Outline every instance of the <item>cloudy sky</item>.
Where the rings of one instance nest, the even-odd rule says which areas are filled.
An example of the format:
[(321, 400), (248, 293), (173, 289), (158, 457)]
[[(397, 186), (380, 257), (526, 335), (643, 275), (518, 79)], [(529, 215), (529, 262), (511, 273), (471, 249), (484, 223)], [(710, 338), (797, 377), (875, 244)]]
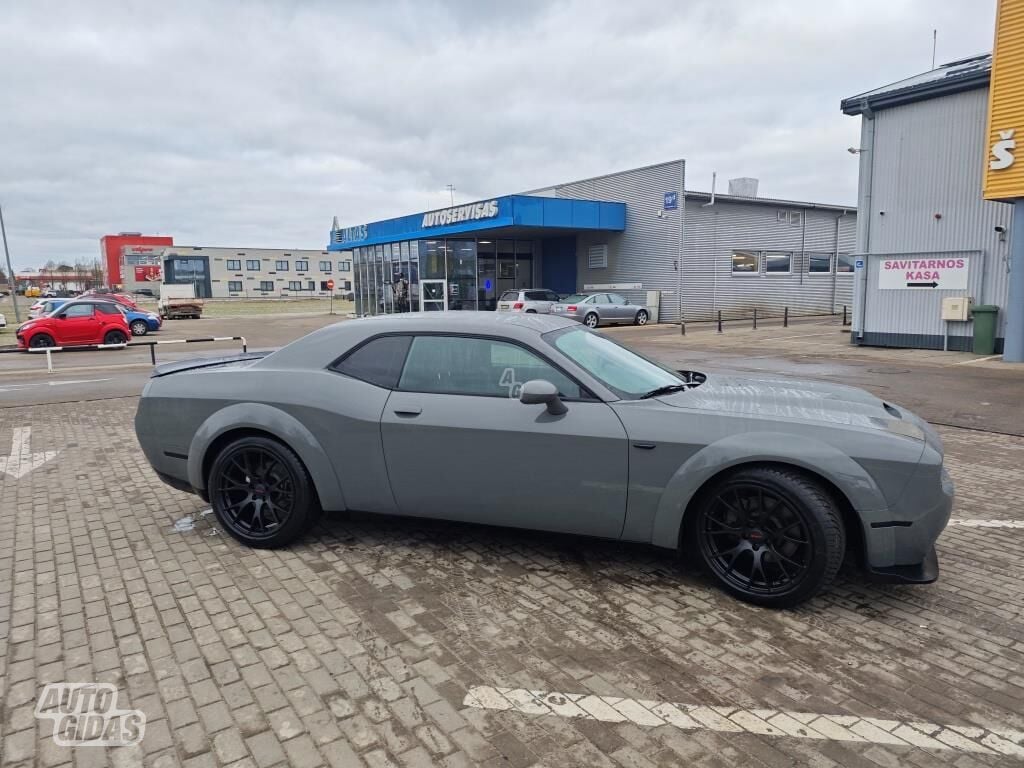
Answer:
[(362, 2), (269, 0), (146, 2), (11, 0), (0, 18), (0, 192), (14, 264), (18, 268), (97, 255), (100, 235), (126, 230), (171, 234), (179, 244), (319, 248), (325, 245), (333, 215), (348, 225), (446, 205), (451, 183), (458, 203), (680, 157), (688, 159), (688, 188), (707, 190), (711, 177), (758, 176), (762, 196), (854, 203), (857, 161), (844, 150), (858, 141), (858, 120), (839, 113), (840, 99), (930, 68), (933, 28), (937, 28), (939, 63), (991, 50), (995, 0), (830, 0), (759, 2), (752, 0), (553, 0)]

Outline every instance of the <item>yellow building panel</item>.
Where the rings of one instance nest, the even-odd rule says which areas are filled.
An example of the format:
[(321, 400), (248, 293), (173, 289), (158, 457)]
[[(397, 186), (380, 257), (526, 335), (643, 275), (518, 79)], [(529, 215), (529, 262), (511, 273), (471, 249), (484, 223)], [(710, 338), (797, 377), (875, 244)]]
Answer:
[(1024, 197), (1024, 156), (1018, 157), (1018, 142), (1024, 148), (1024, 0), (999, 0), (998, 6), (989, 98), (988, 149), (984, 171), (984, 198), (994, 200), (1003, 200)]

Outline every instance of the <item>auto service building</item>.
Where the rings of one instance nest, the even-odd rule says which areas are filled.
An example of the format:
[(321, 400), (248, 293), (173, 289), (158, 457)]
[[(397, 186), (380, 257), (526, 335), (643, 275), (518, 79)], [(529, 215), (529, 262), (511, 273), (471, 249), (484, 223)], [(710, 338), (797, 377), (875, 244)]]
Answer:
[(762, 315), (811, 314), (837, 313), (852, 302), (856, 206), (758, 198), (756, 179), (730, 181), (730, 194), (686, 190), (684, 159), (542, 188), (354, 226), (332, 228), (328, 251), (352, 251), (356, 308), (358, 315), (444, 309), (493, 310), (501, 293), (512, 288), (548, 288), (563, 294), (609, 290), (652, 308), (652, 318), (665, 322), (710, 319), (720, 310), (724, 317), (750, 316), (756, 308)]

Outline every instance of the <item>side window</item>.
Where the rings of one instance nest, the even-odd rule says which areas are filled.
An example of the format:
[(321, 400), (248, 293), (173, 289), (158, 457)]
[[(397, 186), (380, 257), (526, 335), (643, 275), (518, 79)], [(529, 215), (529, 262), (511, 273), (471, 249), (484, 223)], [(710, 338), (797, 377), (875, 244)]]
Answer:
[(94, 310), (93, 305), (89, 304), (78, 304), (68, 307), (65, 313), (68, 318), (73, 318), (92, 317)]
[(557, 293), (549, 291), (547, 293), (546, 300), (551, 301), (556, 301), (554, 302), (560, 301), (560, 297)]
[(625, 304), (625, 298), (617, 294), (608, 294), (607, 297), (611, 303), (620, 305)]
[(99, 304), (95, 307), (101, 314), (110, 315), (115, 315), (120, 314), (119, 310), (115, 306), (108, 304)]
[(598, 294), (594, 296), (592, 303), (600, 305), (605, 305), (609, 304), (609, 300), (607, 294)]
[(385, 336), (370, 341), (331, 366), (331, 369), (343, 374), (384, 388), (393, 389), (396, 385), (410, 342), (410, 336)]
[(569, 378), (533, 353), (513, 344), (497, 340), (467, 337), (419, 336), (414, 338), (398, 386), (400, 390), (426, 392), (519, 398), (522, 383), (534, 379), (543, 379), (555, 384), (562, 396), (575, 399), (583, 396), (580, 387)]

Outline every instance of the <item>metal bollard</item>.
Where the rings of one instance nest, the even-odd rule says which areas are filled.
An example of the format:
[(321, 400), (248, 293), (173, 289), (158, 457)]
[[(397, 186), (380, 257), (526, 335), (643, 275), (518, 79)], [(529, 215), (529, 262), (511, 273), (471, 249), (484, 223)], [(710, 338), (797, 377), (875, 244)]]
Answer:
[(758, 309), (754, 308), (753, 313), (753, 323), (752, 330), (756, 330), (757, 328), (757, 310)]
[(722, 314), (720, 309), (717, 314), (717, 333), (723, 333), (722, 318)]
[(847, 316), (847, 305), (843, 305), (843, 318), (842, 325), (844, 326), (848, 325)]
[(53, 369), (51, 352), (51, 348), (46, 348), (45, 353), (46, 353), (48, 373), (53, 374)]
[(154, 366), (156, 365), (155, 348), (155, 343), (150, 343), (149, 347), (151, 355), (151, 362)]
[(784, 328), (788, 328), (788, 307), (787, 305), (784, 309)]

